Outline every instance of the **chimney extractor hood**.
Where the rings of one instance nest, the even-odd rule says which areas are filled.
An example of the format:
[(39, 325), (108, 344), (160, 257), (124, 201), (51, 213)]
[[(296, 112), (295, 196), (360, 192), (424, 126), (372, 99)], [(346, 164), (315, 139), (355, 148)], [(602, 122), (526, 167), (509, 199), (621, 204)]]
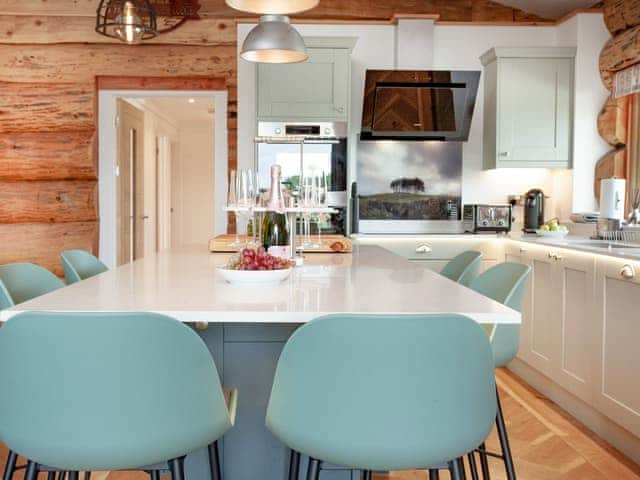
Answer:
[(374, 70), (367, 70), (365, 84), (361, 140), (398, 140), (467, 141), (475, 103), (480, 75), (480, 71)]

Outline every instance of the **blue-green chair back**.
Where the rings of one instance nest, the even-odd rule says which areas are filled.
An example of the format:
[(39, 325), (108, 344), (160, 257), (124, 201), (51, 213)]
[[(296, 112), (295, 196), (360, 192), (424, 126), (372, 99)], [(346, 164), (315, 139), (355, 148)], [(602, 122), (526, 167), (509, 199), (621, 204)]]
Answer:
[(482, 327), (467, 317), (451, 315), (398, 316), (332, 315), (316, 319), (297, 330), (284, 347), (278, 363), (267, 412), (266, 423), (271, 432), (290, 448), (317, 459), (348, 467), (369, 470), (404, 470), (438, 465), (471, 451), (484, 441), (495, 420), (496, 406), (492, 356), (487, 335)]
[(69, 250), (61, 253), (61, 258), (65, 274), (66, 284), (72, 284), (104, 272), (108, 270), (108, 267), (92, 254), (83, 250)]
[(482, 263), (482, 253), (477, 251), (465, 251), (455, 257), (447, 263), (440, 273), (447, 278), (463, 285), (468, 286), (470, 282), (478, 276)]
[[(470, 288), (521, 313), (526, 290), (527, 283), (531, 268), (527, 265), (516, 263), (506, 262), (497, 265), (484, 272), (470, 284)], [(520, 324), (499, 324), (492, 327), (491, 335), (491, 343), (496, 366), (503, 366), (510, 362), (517, 354), (520, 343)]]
[(38, 463), (66, 470), (112, 470), (136, 468), (176, 458), (213, 443), (231, 427), (231, 421), (212, 356), (203, 341), (189, 328), (172, 318), (150, 313), (92, 314), (35, 313), (29, 312), (12, 317), (0, 331), (0, 384), (4, 386), (0, 399), (0, 437), (11, 450)]
[(32, 299), (65, 286), (63, 282), (51, 272), (37, 265), (30, 263), (16, 263), (10, 264), (0, 265), (0, 310), (5, 309)]

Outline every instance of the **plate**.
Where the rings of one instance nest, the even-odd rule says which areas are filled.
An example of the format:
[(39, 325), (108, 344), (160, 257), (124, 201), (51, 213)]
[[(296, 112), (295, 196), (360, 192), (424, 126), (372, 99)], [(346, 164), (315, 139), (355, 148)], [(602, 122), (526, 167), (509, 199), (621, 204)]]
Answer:
[(221, 277), (227, 282), (234, 285), (251, 284), (277, 284), (285, 280), (292, 272), (293, 268), (274, 270), (255, 270), (257, 271), (227, 269), (222, 267), (218, 267), (217, 270)]
[(567, 230), (558, 230), (554, 231), (537, 229), (536, 232), (538, 236), (552, 238), (562, 238), (566, 237), (569, 233), (569, 231)]

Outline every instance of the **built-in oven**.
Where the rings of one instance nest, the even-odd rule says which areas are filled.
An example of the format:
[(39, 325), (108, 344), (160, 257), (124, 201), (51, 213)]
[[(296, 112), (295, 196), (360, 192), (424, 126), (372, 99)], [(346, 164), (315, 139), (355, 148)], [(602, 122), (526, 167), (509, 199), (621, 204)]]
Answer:
[(255, 139), (256, 157), (256, 166), (260, 187), (265, 189), (269, 186), (271, 165), (277, 164), (281, 166), (283, 186), (290, 194), (299, 195), (301, 182), (304, 177), (321, 175), (325, 176), (327, 187), (327, 204), (339, 212), (313, 223), (311, 228), (320, 229), (323, 234), (345, 234), (347, 213), (347, 122), (321, 122), (311, 123), (289, 122), (258, 122), (258, 134)]

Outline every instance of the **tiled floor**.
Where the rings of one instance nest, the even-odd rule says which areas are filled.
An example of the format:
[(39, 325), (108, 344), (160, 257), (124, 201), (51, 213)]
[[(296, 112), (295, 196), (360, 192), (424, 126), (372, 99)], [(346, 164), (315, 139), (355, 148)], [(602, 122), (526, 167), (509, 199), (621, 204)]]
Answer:
[[(553, 404), (522, 383), (507, 371), (499, 371), (498, 378), (502, 401), (515, 459), (518, 480), (640, 480), (640, 466), (633, 463), (591, 433)], [(148, 480), (148, 476), (142, 473), (120, 472), (93, 475), (93, 480), (133, 480)], [(377, 475), (375, 480), (427, 480), (428, 476), (424, 471), (416, 472), (394, 472), (387, 475)], [(492, 480), (505, 480), (504, 470), (499, 460), (491, 459)], [(489, 449), (497, 449), (498, 440), (493, 433), (488, 442)], [(6, 456), (6, 449), (1, 445), (0, 453), (3, 463)], [(447, 473), (442, 472), (441, 479), (445, 480), (449, 478)], [(22, 478), (20, 473), (16, 478)]]

